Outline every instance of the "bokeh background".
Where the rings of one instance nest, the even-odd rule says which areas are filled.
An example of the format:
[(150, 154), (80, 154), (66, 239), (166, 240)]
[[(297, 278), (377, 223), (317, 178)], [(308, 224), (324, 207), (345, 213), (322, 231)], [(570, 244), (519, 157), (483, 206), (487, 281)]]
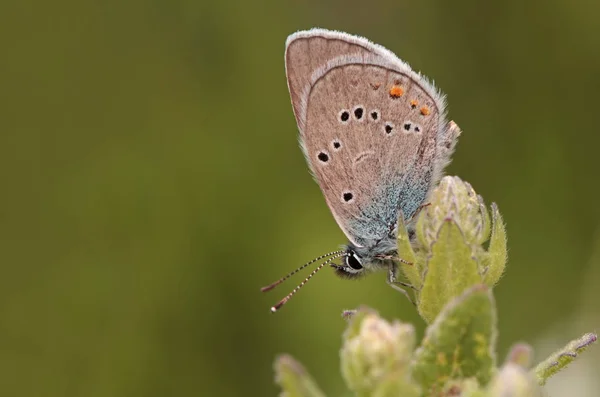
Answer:
[[(265, 295), (258, 288), (315, 256), (336, 248), (344, 241), (297, 146), (297, 132), (285, 80), (283, 57), (285, 38), (294, 31), (317, 26), (357, 33), (385, 46), (431, 78), (448, 96), (450, 115), (464, 130), (448, 173), (467, 179), (488, 202), (497, 202), (508, 226), (510, 257), (507, 273), (496, 290), (500, 322), (499, 348), (502, 356), (515, 340), (533, 342), (540, 357), (585, 332), (599, 329), (600, 267), (599, 170), (600, 2), (583, 0), (397, 1), (185, 1), (7, 0), (0, 5), (0, 234), (0, 396), (206, 396), (277, 395), (271, 368), (274, 356), (287, 351), (303, 362), (330, 396), (345, 389), (337, 367), (342, 329), (341, 310), (368, 303), (387, 317), (414, 322), (422, 336), (423, 322), (404, 298), (385, 285), (383, 273), (355, 283), (338, 279), (329, 271), (320, 272), (277, 316), (268, 311), (300, 278)], [(593, 349), (586, 358), (559, 375), (548, 387), (559, 395), (597, 396), (599, 353)]]

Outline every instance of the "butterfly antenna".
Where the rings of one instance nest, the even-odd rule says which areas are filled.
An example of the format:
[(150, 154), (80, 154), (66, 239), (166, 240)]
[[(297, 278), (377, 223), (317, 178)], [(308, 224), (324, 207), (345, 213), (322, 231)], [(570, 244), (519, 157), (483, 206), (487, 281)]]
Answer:
[(346, 252), (342, 252), (328, 259), (322, 263), (316, 268), (295, 288), (285, 297), (275, 305), (271, 308), (271, 312), (274, 313), (276, 312), (294, 295), (320, 270), (325, 266), (329, 264), (334, 260), (340, 257), (347, 256)]
[(337, 255), (342, 253), (345, 251), (334, 251), (336, 252), (331, 252), (320, 256), (312, 260), (296, 269), (280, 279), (269, 285), (261, 288), (261, 291), (264, 292), (268, 291), (272, 289), (303, 269), (315, 262), (333, 255)]

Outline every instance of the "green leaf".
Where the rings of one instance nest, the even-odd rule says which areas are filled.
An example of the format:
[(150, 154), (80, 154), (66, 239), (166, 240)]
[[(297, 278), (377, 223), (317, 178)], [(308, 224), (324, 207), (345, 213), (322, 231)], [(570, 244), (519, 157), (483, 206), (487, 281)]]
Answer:
[(432, 325), (429, 326), (421, 346), (417, 350), (412, 365), (413, 377), (423, 389), (435, 392), (442, 390), (445, 383), (451, 379), (475, 377), (481, 385), (486, 385), (490, 379), (495, 363), (493, 349), (496, 337), (496, 310), (492, 295), (488, 288), (481, 284), (470, 289), (447, 305)]
[(419, 314), (430, 324), (446, 304), (453, 298), (458, 296), (467, 289), (481, 282), (478, 264), (473, 258), (471, 248), (465, 241), (461, 231), (454, 221), (446, 220), (440, 229), (435, 241), (432, 246), (422, 289), (419, 294), (418, 305)]
[(411, 263), (409, 264), (399, 261), (399, 267), (405, 276), (413, 286), (418, 290), (421, 286), (422, 282), (421, 278), (422, 270), (420, 262), (418, 262), (415, 254), (412, 248), (402, 214), (400, 214), (397, 225), (398, 233), (397, 239), (398, 255), (401, 260)]
[(562, 349), (554, 353), (544, 361), (537, 365), (533, 371), (539, 384), (544, 385), (549, 378), (556, 373), (567, 366), (582, 352), (593, 343), (597, 341), (597, 334), (589, 333), (584, 335), (580, 338), (572, 341)]
[(290, 397), (325, 397), (325, 395), (319, 388), (301, 364), (288, 355), (281, 355), (276, 358), (275, 365), (275, 371), (276, 375), (275, 380), (282, 390), (281, 396)]
[(490, 397), (504, 397), (508, 396), (513, 397), (540, 397), (543, 395), (540, 386), (536, 383), (534, 378), (522, 366), (512, 363), (507, 363), (493, 379), (489, 386), (487, 395)]
[(505, 226), (496, 204), (492, 202), (492, 230), (486, 263), (487, 267), (484, 278), (484, 282), (491, 287), (497, 283), (503, 274), (507, 260), (507, 242)]
[[(415, 238), (418, 246), (424, 248), (428, 248), (429, 246), (427, 235), (428, 234), (427, 227), (431, 220), (431, 196), (430, 198), (430, 205), (421, 209), (421, 211), (416, 219), (415, 226)], [(437, 189), (433, 189), (432, 196), (436, 194)]]
[(485, 242), (490, 238), (491, 228), (490, 216), (483, 199), (481, 195), (476, 195), (479, 203), (479, 211), (481, 215), (482, 223), (482, 231), (480, 234), (479, 239), (475, 242), (480, 245)]

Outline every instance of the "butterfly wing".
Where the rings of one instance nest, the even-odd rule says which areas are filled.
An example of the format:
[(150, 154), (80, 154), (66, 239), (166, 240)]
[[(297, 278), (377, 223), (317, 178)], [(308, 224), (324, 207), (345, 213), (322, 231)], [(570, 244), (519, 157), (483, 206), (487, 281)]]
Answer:
[(362, 38), (320, 29), (315, 29), (290, 35), (286, 44), (286, 71), (292, 103), (300, 133), (300, 142), (310, 167), (338, 224), (352, 243), (358, 246), (372, 246), (389, 234), (395, 223), (400, 209), (406, 218), (411, 217), (426, 198), (433, 184), (439, 180), (443, 168), (448, 162), (459, 130), (446, 122), (444, 98), (430, 83), (389, 51)]

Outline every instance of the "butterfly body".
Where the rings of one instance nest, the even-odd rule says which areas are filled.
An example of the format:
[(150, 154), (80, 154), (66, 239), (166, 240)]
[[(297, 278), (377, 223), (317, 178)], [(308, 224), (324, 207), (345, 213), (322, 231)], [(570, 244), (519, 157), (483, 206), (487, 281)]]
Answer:
[(292, 104), (300, 132), (300, 143), (310, 168), (337, 222), (348, 238), (347, 258), (354, 254), (363, 267), (383, 267), (377, 257), (394, 253), (396, 248), (396, 223), (400, 212), (408, 221), (425, 201), (432, 187), (439, 179), (453, 149), (458, 132), (446, 121), (445, 98), (423, 77), (386, 49), (363, 38), (319, 28), (291, 34), (286, 43), (286, 71)]

